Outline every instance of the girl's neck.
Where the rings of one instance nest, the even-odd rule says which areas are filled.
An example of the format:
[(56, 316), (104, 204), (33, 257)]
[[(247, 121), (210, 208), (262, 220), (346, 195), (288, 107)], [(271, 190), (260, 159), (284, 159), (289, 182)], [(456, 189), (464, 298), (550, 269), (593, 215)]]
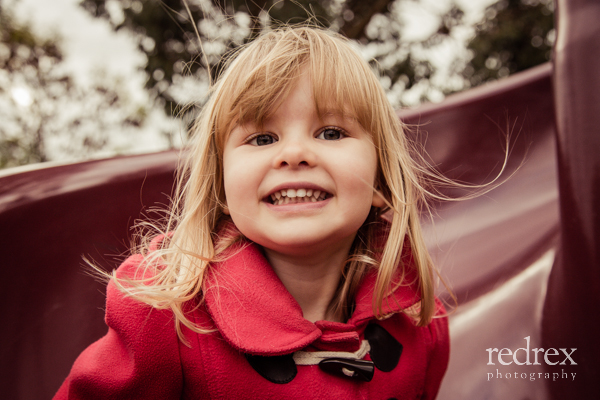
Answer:
[(342, 267), (349, 253), (352, 242), (338, 249), (329, 249), (307, 257), (291, 256), (264, 248), (265, 254), (276, 274), (290, 293), (299, 304), (303, 312), (304, 318), (312, 322), (323, 320), (342, 322), (339, 316), (333, 314), (330, 305), (334, 298), (342, 275)]

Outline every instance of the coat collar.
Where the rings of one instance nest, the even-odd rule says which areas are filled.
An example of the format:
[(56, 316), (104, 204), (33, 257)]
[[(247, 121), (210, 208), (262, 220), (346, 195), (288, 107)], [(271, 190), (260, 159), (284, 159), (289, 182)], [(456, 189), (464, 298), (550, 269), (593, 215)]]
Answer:
[[(208, 273), (204, 290), (204, 297), (208, 311), (220, 333), (229, 344), (245, 353), (270, 356), (288, 354), (312, 345), (322, 350), (339, 351), (350, 351), (360, 343), (359, 337), (367, 323), (374, 318), (372, 303), (376, 277), (375, 270), (367, 274), (360, 284), (355, 300), (355, 311), (347, 323), (339, 323), (327, 321), (318, 321), (314, 323), (304, 319), (300, 306), (283, 285), (266, 259), (258, 245), (248, 242), (244, 242), (231, 248), (231, 252), (225, 261), (212, 264)], [(384, 300), (383, 313), (396, 313), (413, 305), (420, 300), (414, 268), (409, 268), (406, 281), (412, 284), (402, 285)]]

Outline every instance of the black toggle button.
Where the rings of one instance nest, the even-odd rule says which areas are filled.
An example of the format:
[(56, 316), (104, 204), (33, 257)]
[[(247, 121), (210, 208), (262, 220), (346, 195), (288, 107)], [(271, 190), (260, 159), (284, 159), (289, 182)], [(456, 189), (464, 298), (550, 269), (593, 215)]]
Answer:
[(340, 358), (328, 358), (322, 360), (319, 364), (319, 366), (323, 371), (334, 374), (361, 380), (368, 382), (372, 380), (374, 373), (374, 362), (363, 360), (355, 360)]

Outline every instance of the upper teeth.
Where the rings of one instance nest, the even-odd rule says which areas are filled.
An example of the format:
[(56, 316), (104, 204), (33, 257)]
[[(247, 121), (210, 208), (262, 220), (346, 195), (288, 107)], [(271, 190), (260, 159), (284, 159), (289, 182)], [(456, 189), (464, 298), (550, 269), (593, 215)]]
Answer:
[(314, 202), (326, 199), (327, 193), (323, 191), (318, 190), (299, 188), (301, 189), (286, 189), (280, 190), (271, 194), (271, 198), (275, 204), (285, 204), (289, 203), (292, 199), (296, 199), (304, 201), (310, 201)]

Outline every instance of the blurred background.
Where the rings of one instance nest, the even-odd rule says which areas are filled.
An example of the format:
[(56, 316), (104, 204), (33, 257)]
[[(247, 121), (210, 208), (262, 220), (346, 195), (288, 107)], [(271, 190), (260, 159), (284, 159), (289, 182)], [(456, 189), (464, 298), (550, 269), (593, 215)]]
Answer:
[[(502, 78), (550, 60), (555, 37), (552, 0), (314, 0), (187, 0), (188, 9), (182, 0), (0, 0), (0, 169), (42, 162), (63, 163), (176, 148), (185, 144), (189, 124), (204, 104), (209, 83), (206, 60), (213, 76), (218, 75), (224, 58), (233, 49), (250, 41), (262, 30), (271, 29), (281, 23), (300, 23), (307, 20), (339, 32), (351, 39), (358, 50), (378, 74), (392, 104), (399, 109), (443, 100), (447, 95)], [(202, 40), (202, 48), (196, 35), (195, 26)]]

